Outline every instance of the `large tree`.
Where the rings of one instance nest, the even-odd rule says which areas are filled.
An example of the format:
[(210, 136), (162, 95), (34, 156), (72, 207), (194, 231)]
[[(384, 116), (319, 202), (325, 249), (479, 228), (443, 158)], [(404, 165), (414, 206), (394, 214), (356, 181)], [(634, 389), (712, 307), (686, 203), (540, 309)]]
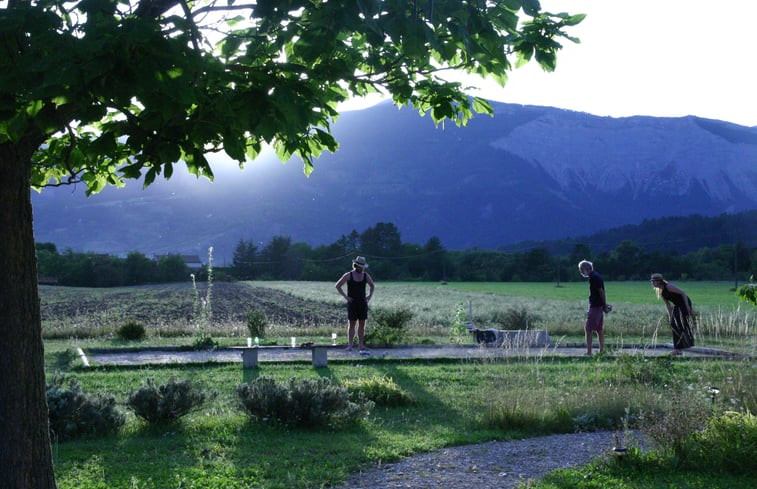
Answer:
[(485, 101), (467, 98), (461, 85), (440, 80), (439, 71), (453, 68), (496, 79), (503, 84), (514, 63), (533, 59), (551, 71), (566, 27), (580, 22), (582, 16), (543, 13), (537, 0), (8, 0), (0, 3), (0, 265), (5, 275), (0, 284), (0, 441), (0, 487), (11, 489), (55, 487), (48, 430), (30, 188), (79, 183), (90, 193), (140, 177), (147, 186), (159, 175), (169, 179), (179, 161), (194, 175), (212, 177), (206, 154), (220, 150), (241, 164), (256, 157), (264, 144), (272, 144), (284, 161), (294, 154), (302, 157), (307, 174), (320, 152), (338, 148), (329, 131), (339, 102), (379, 90), (391, 96), (398, 105), (408, 104), (438, 121), (448, 118), (463, 125), (474, 111), (491, 112)]

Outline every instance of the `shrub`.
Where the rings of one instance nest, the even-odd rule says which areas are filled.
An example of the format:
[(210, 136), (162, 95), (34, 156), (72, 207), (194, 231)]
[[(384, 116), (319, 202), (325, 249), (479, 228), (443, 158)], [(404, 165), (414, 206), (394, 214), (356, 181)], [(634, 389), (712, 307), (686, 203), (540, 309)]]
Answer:
[(55, 368), (63, 370), (72, 369), (83, 365), (83, 362), (79, 353), (78, 347), (71, 346), (55, 354), (56, 359), (55, 362)]
[(543, 409), (532, 405), (527, 401), (521, 401), (516, 398), (501, 398), (503, 402), (489, 405), (482, 413), (481, 424), (490, 428), (534, 434), (559, 433), (570, 432), (574, 430), (574, 420), (570, 411), (564, 408), (550, 409)]
[(152, 378), (147, 378), (145, 384), (136, 391), (132, 392), (128, 397), (127, 404), (134, 412), (136, 416), (154, 424), (167, 423), (173, 422), (197, 408), (203, 404), (206, 396), (201, 387), (188, 380), (177, 381), (173, 376), (167, 384), (156, 386)]
[(672, 363), (669, 356), (650, 358), (640, 354), (633, 355), (622, 353), (615, 357), (616, 369), (615, 369), (617, 381), (645, 384), (659, 384), (671, 380), (672, 374)]
[(687, 443), (687, 450), (689, 454), (688, 466), (693, 469), (710, 467), (736, 474), (749, 473), (757, 474), (757, 466), (754, 462), (754, 455), (757, 451), (757, 416), (747, 412), (741, 413), (731, 411), (715, 416), (710, 419), (706, 428), (700, 432), (695, 433)]
[(247, 326), (250, 337), (257, 337), (261, 338), (265, 337), (265, 331), (268, 325), (268, 320), (264, 311), (258, 310), (253, 310), (247, 314)]
[(504, 311), (495, 311), (492, 316), (492, 322), (502, 326), (502, 329), (525, 330), (531, 328), (533, 324), (539, 320), (537, 316), (529, 312), (524, 306), (510, 308)]
[(117, 406), (114, 396), (102, 394), (88, 394), (82, 391), (79, 381), (75, 377), (67, 381), (63, 375), (55, 375), (47, 385), (46, 394), (49, 412), (50, 432), (53, 440), (63, 441), (71, 439), (81, 435), (99, 435), (117, 431), (125, 423), (125, 416)]
[(450, 337), (450, 341), (455, 344), (461, 344), (470, 338), (470, 333), (467, 326), (468, 325), (467, 316), (463, 303), (457, 303), (454, 308), (450, 328), (451, 335)]
[(399, 387), (391, 377), (375, 375), (371, 377), (344, 381), (343, 385), (348, 391), (353, 402), (358, 402), (362, 399), (366, 399), (371, 401), (378, 405), (393, 407), (410, 404), (414, 401), (411, 396)]
[(750, 283), (743, 286), (737, 291), (737, 293), (740, 299), (757, 307), (757, 284), (753, 283), (754, 277), (750, 275)]
[(119, 339), (126, 340), (143, 340), (146, 336), (146, 329), (144, 324), (134, 321), (130, 321), (120, 327), (117, 331), (117, 335)]
[(373, 344), (396, 344), (404, 342), (407, 337), (407, 329), (409, 321), (413, 318), (413, 314), (408, 308), (401, 308), (397, 309), (377, 309), (372, 312), (373, 326), (366, 331), (366, 341)]
[(275, 420), (289, 426), (302, 427), (328, 426), (333, 427), (353, 423), (367, 416), (374, 403), (367, 400), (351, 401), (348, 390), (334, 384), (327, 378), (307, 379), (296, 380), (292, 378), (287, 385), (277, 384), (273, 378), (263, 376), (247, 384), (240, 384), (236, 389), (241, 403), (246, 413), (256, 420), (261, 421)]
[(711, 411), (711, 403), (703, 397), (698, 397), (694, 392), (671, 387), (671, 391), (657, 411), (652, 413), (641, 413), (640, 418), (640, 429), (642, 433), (654, 441), (658, 449), (664, 454), (671, 455), (676, 465), (685, 462), (689, 454), (687, 445), (689, 437), (706, 426), (708, 417)]
[(193, 341), (192, 348), (195, 350), (204, 350), (213, 349), (217, 346), (217, 342), (213, 339), (211, 335), (205, 333), (201, 333), (196, 335)]

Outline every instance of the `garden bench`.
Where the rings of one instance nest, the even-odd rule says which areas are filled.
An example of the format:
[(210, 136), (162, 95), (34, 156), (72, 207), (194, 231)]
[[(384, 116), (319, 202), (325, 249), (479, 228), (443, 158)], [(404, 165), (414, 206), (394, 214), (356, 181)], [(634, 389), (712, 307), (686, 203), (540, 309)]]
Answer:
[(258, 354), (262, 351), (293, 351), (310, 350), (312, 354), (312, 363), (314, 367), (326, 367), (328, 363), (327, 352), (329, 345), (314, 345), (304, 346), (268, 346), (232, 347), (232, 349), (241, 350), (243, 366), (243, 368), (258, 368)]

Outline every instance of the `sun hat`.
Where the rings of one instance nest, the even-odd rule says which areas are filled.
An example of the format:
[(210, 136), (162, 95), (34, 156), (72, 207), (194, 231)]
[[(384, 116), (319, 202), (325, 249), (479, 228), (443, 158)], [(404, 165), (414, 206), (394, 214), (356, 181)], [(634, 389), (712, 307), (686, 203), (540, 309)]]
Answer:
[(352, 261), (353, 265), (359, 266), (360, 268), (367, 269), (368, 267), (365, 257), (359, 256), (358, 256)]

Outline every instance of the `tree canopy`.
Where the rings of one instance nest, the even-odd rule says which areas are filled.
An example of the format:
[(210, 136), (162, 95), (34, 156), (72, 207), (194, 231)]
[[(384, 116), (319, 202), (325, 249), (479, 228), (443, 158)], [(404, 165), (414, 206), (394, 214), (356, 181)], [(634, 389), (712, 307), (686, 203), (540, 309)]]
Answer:
[(554, 70), (560, 37), (569, 38), (563, 29), (582, 21), (582, 15), (540, 13), (537, 0), (478, 1), (384, 0), (337, 1), (309, 0), (206, 1), (164, 0), (129, 2), (110, 0), (86, 0), (75, 2), (11, 0), (0, 15), (0, 34), (6, 55), (1, 58), (0, 142), (16, 142), (31, 136), (41, 142), (35, 156), (31, 183), (37, 188), (52, 183), (84, 182), (91, 193), (143, 174), (147, 185), (159, 174), (170, 177), (176, 163), (183, 161), (193, 174), (213, 177), (205, 154), (221, 150), (241, 164), (256, 156), (264, 144), (272, 144), (282, 160), (296, 154), (304, 159), (306, 174), (313, 169), (313, 158), (338, 146), (329, 133), (340, 101), (378, 91), (389, 93), (397, 104), (408, 104), (437, 121), (447, 118), (463, 125), (473, 113), (491, 111), (485, 100), (467, 98), (460, 83), (443, 81), (439, 73), (450, 68), (490, 77), (504, 84), (512, 66), (534, 58), (545, 70)]
[(109, 185), (122, 186), (126, 179), (141, 178), (147, 186), (160, 175), (169, 179), (176, 164), (183, 163), (192, 174), (213, 178), (206, 154), (222, 150), (242, 166), (270, 143), (284, 161), (294, 154), (302, 158), (306, 174), (312, 171), (314, 159), (323, 151), (338, 149), (330, 130), (340, 102), (380, 90), (400, 105), (408, 104), (437, 121), (448, 119), (463, 125), (474, 112), (492, 112), (485, 100), (468, 98), (462, 85), (440, 79), (441, 71), (453, 69), (493, 78), (504, 85), (509, 69), (533, 59), (548, 71), (554, 69), (561, 39), (571, 39), (564, 30), (584, 19), (582, 15), (542, 13), (538, 0), (10, 0), (0, 3), (0, 175), (0, 267), (7, 273), (0, 285), (0, 315), (5, 341), (0, 349), (0, 389), (5, 399), (0, 405), (0, 487), (30, 489), (55, 487), (49, 443), (36, 266), (29, 188), (80, 183), (92, 194)]

